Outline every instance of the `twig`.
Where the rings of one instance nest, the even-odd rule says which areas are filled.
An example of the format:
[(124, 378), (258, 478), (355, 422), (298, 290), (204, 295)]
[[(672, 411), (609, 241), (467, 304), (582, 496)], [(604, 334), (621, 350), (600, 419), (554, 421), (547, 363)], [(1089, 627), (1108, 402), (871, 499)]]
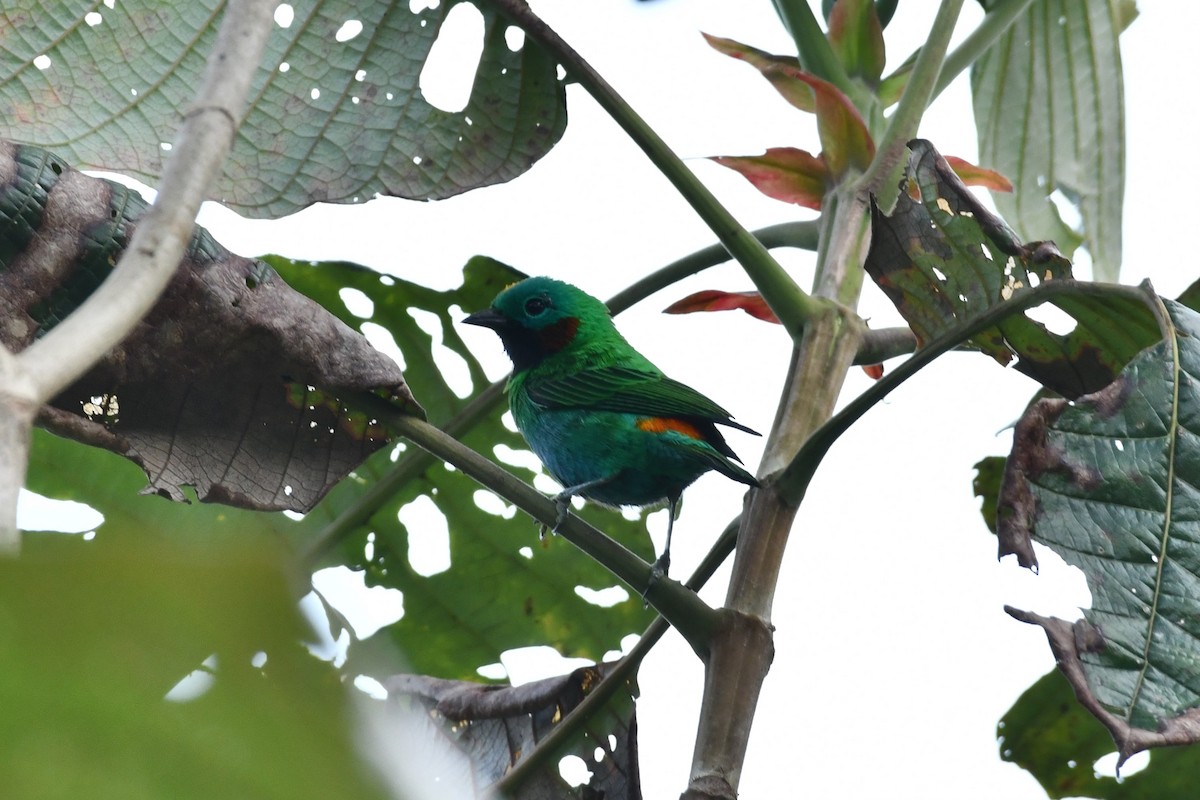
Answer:
[(824, 313), (828, 305), (804, 292), (755, 237), (746, 231), (658, 135), (586, 61), (528, 7), (524, 0), (489, 0), (492, 4), (553, 55), (567, 71), (625, 131), (653, 162), (716, 235), (718, 239), (742, 266), (790, 335), (797, 341), (807, 321)]
[(932, 25), (928, 39), (920, 51), (902, 96), (869, 168), (859, 180), (857, 187), (860, 197), (877, 194), (901, 164), (907, 142), (916, 135), (918, 126), (932, 97), (953, 30), (964, 0), (942, 0)]

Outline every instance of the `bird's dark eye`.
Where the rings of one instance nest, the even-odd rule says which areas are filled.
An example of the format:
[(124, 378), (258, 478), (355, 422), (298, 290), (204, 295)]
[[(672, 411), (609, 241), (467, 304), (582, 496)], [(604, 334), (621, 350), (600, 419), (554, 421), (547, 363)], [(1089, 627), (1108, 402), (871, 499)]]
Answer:
[(526, 301), (524, 308), (525, 312), (531, 316), (537, 316), (544, 312), (550, 305), (548, 300), (542, 297), (533, 297)]

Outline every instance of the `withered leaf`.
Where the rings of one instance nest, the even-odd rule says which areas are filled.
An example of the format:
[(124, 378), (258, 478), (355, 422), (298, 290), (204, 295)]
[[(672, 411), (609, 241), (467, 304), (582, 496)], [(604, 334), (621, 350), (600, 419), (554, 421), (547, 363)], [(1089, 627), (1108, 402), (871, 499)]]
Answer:
[[(405, 384), (398, 366), (322, 307), (292, 289), (265, 263), (230, 253), (201, 228), (197, 230), (176, 275), (156, 306), (125, 341), (43, 409), (39, 422), (56, 433), (118, 452), (142, 466), (151, 480), (147, 489), (182, 501), (182, 486), (194, 486), (200, 499), (260, 510), (310, 510), (332, 485), (388, 440), (375, 422), (348, 409), (341, 398), (360, 392), (378, 393), (409, 413), (423, 414)], [(147, 205), (137, 194), (118, 184), (84, 175), (43, 149), (0, 142), (0, 319), (0, 344), (19, 352), (73, 311), (112, 270)]]

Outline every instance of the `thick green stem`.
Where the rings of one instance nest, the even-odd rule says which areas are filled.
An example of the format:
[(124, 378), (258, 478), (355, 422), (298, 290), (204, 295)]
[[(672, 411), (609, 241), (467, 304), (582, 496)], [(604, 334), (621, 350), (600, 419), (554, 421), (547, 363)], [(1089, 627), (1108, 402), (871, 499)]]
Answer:
[(807, 320), (821, 313), (825, 305), (804, 292), (753, 235), (746, 231), (658, 135), (583, 58), (529, 9), (523, 0), (489, 0), (555, 57), (567, 71), (626, 132), (654, 163), (717, 236), (718, 240), (741, 265), (790, 334), (798, 340)]
[(878, 143), (876, 154), (870, 166), (857, 183), (860, 196), (878, 194), (884, 185), (897, 179), (907, 142), (915, 136), (921, 119), (931, 100), (954, 27), (964, 0), (942, 0), (927, 40), (918, 55), (917, 60), (896, 110), (893, 114), (883, 138)]
[(827, 37), (807, 0), (773, 0), (777, 11), (796, 44), (801, 67), (806, 71), (834, 84), (850, 97), (855, 89), (848, 74), (833, 50)]

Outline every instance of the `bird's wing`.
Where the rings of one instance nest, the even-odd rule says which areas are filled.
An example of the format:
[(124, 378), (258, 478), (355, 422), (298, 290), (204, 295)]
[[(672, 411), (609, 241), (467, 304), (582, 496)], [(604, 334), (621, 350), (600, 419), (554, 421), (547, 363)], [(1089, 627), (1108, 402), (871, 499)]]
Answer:
[(544, 409), (593, 409), (645, 415), (655, 417), (678, 417), (704, 420), (733, 427), (758, 436), (755, 431), (732, 420), (725, 409), (690, 387), (654, 372), (619, 366), (586, 369), (572, 374), (532, 380), (525, 383), (529, 398)]

